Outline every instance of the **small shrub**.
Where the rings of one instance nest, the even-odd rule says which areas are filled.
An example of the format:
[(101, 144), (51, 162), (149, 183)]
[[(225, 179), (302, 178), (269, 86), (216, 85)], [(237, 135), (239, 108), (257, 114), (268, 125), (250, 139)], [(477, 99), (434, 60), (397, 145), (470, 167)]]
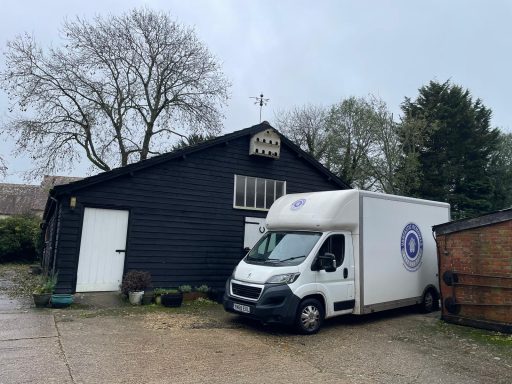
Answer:
[(182, 285), (178, 287), (178, 290), (183, 293), (188, 293), (192, 291), (192, 287), (189, 285)]
[(174, 288), (158, 288), (154, 290), (154, 294), (155, 296), (159, 295), (168, 294), (173, 294), (181, 292), (178, 289)]
[(40, 276), (40, 280), (38, 284), (35, 288), (33, 293), (38, 294), (53, 293), (54, 290), (57, 283), (57, 273), (53, 274), (50, 274), (46, 276)]
[(129, 292), (142, 291), (151, 286), (151, 274), (146, 271), (138, 271), (134, 270), (136, 271), (131, 271), (127, 272), (123, 278), (122, 283), (120, 287), (123, 294), (127, 295)]
[(41, 231), (39, 227), (40, 219), (34, 216), (25, 216), (16, 216), (0, 219), (0, 262), (19, 261), (34, 261), (38, 254), (40, 243)]
[(206, 294), (207, 292), (208, 294), (209, 288), (208, 286), (203, 284), (203, 285), (200, 286), (195, 288), (196, 293), (197, 292), (204, 293)]

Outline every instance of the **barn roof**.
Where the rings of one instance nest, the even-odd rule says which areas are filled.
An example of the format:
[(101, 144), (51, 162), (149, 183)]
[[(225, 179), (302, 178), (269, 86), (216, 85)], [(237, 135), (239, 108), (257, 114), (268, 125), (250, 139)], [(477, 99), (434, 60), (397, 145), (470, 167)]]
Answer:
[(138, 171), (175, 159), (183, 158), (192, 153), (204, 150), (208, 148), (227, 143), (235, 139), (245, 136), (252, 135), (256, 133), (270, 128), (278, 132), (281, 138), (281, 143), (284, 144), (310, 164), (334, 183), (345, 189), (352, 187), (332, 173), (313, 157), (301, 149), (290, 140), (280, 133), (267, 122), (264, 122), (248, 128), (237, 131), (209, 140), (174, 151), (157, 156), (108, 171), (71, 183), (65, 185), (55, 186), (51, 192), (55, 196), (64, 194), (125, 175), (133, 172)]
[(72, 182), (82, 179), (77, 177), (57, 176), (51, 176), (45, 175), (40, 185), (16, 184), (0, 183), (0, 215), (12, 216), (13, 215), (32, 214), (43, 213), (48, 196), (48, 191), (56, 185)]

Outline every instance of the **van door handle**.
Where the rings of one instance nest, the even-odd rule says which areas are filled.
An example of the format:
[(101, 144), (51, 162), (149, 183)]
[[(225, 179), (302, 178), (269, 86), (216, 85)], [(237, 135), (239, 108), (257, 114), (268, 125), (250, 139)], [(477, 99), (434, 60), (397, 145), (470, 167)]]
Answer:
[(120, 253), (126, 253), (126, 250), (124, 249), (116, 249), (115, 252)]
[(348, 269), (346, 268), (344, 268), (343, 273), (344, 278), (346, 279), (348, 276)]

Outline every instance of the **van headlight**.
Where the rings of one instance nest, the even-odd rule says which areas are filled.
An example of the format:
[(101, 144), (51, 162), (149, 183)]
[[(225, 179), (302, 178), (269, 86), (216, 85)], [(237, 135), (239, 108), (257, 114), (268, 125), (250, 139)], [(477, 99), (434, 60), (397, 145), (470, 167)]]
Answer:
[(233, 271), (231, 277), (232, 278), (234, 279), (235, 277), (236, 272), (238, 265), (233, 269)]
[(271, 284), (290, 284), (296, 281), (297, 279), (300, 275), (300, 273), (286, 273), (288, 274), (283, 274), (275, 275), (269, 278), (266, 282), (266, 283)]

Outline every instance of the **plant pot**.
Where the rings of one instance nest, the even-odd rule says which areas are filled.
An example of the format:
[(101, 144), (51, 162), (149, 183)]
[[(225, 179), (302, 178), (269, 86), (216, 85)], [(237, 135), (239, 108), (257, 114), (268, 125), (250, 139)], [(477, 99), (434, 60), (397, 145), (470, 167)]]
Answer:
[(51, 297), (50, 302), (52, 307), (55, 308), (64, 308), (70, 306), (73, 302), (73, 295), (69, 294), (52, 294)]
[(141, 304), (144, 293), (144, 291), (138, 291), (134, 292), (129, 292), (129, 300), (132, 305), (139, 305)]
[(202, 292), (185, 292), (187, 293), (183, 293), (183, 297), (184, 301), (191, 301), (195, 300), (199, 298), (207, 298), (207, 294)]
[(161, 305), (161, 295), (159, 294), (155, 296), (155, 298), (154, 296), (155, 302), (157, 305)]
[(144, 293), (142, 301), (143, 305), (148, 305), (152, 304), (154, 297), (154, 291), (152, 290), (145, 290)]
[(51, 297), (51, 293), (35, 294), (34, 292), (33, 297), (33, 299), (36, 307), (38, 308), (42, 308), (46, 307), (49, 303)]
[(160, 296), (161, 300), (161, 304), (166, 307), (179, 307), (182, 305), (183, 299), (183, 295), (180, 291), (180, 293), (171, 293), (163, 294)]

